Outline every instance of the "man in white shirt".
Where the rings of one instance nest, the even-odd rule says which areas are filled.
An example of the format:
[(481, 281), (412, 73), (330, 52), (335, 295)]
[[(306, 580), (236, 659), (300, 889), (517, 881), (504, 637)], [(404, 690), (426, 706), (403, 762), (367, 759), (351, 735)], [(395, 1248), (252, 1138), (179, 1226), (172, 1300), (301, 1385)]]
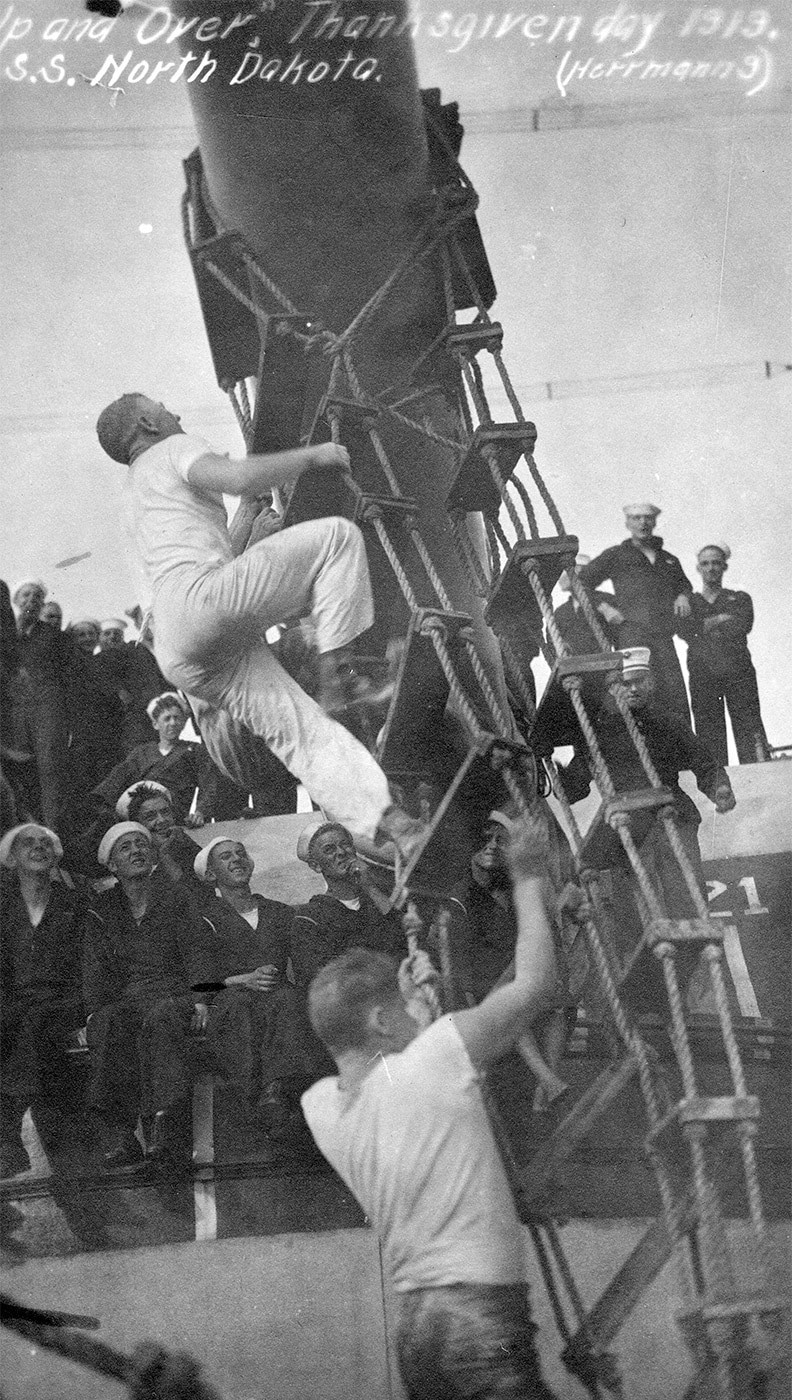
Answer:
[[(153, 594), (155, 655), (168, 680), (213, 710), (227, 712), (235, 725), (258, 735), (304, 785), (316, 803), (360, 837), (371, 840), (378, 834), (407, 848), (419, 838), (413, 823), (391, 805), (386, 777), (365, 748), (321, 709), (280, 666), (264, 639), (269, 627), (310, 612), (325, 677), (332, 677), (334, 662), (373, 622), (373, 602), (362, 536), (355, 525), (339, 516), (305, 522), (260, 540), (235, 559), (222, 494), (255, 499), (310, 469), (345, 469), (350, 464), (346, 449), (332, 442), (236, 460), (215, 453), (205, 440), (184, 434), (178, 417), (142, 394), (126, 394), (104, 409), (96, 425), (100, 443), (112, 459), (130, 467), (125, 489), (131, 530)], [(225, 771), (221, 754), (211, 754)]]
[(489, 1065), (508, 1051), (552, 995), (555, 974), (552, 938), (545, 911), (542, 882), (547, 857), (543, 832), (522, 825), (515, 827), (509, 853), (518, 926), (514, 981), (492, 990), (480, 1005), (430, 1023), (421, 989), (432, 977), (425, 954), (400, 966), (376, 950), (352, 949), (321, 970), (312, 982), (308, 1003), (312, 1025), (335, 1059), (339, 1073), (312, 1086), (301, 1098), (305, 1117), (321, 1151), (350, 1188), (379, 1233), (399, 1306), (397, 1345), (401, 1375), (409, 1400), (460, 1400), (464, 1397), (551, 1400), (534, 1347), (521, 1228), (506, 1175), (488, 1120), (479, 1080)]

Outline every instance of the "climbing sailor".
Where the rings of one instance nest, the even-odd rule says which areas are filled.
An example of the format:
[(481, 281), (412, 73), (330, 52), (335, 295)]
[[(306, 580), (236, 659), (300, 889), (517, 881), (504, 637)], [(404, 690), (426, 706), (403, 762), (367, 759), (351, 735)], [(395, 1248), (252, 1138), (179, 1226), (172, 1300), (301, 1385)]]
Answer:
[(103, 410), (96, 425), (100, 443), (111, 459), (129, 467), (125, 493), (136, 546), (153, 592), (155, 655), (171, 683), (212, 706), (228, 711), (234, 722), (259, 736), (306, 787), (314, 801), (363, 840), (383, 839), (413, 850), (423, 834), (416, 824), (391, 804), (386, 776), (363, 746), (318, 706), (281, 667), (263, 638), (270, 626), (309, 612), (315, 629), (327, 707), (335, 706), (351, 644), (373, 624), (373, 603), (362, 535), (353, 523), (337, 517), (306, 521), (261, 540), (234, 559), (222, 494), (260, 497), (278, 483), (296, 479), (308, 470), (346, 470), (350, 461), (345, 447), (327, 443), (237, 460), (215, 453), (205, 440), (184, 434), (178, 416), (140, 393), (124, 394)]

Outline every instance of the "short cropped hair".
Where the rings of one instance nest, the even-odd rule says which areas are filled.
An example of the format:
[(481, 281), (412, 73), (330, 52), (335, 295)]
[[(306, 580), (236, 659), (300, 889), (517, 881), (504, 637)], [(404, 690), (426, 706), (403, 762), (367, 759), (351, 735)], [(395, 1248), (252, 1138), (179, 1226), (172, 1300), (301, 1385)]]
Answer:
[(129, 455), (138, 424), (139, 414), (139, 401), (144, 396), (140, 393), (126, 393), (107, 406), (100, 415), (96, 425), (99, 442), (104, 451), (115, 461), (123, 465), (129, 465)]
[(321, 969), (311, 981), (308, 996), (309, 1018), (314, 1031), (333, 1055), (361, 1047), (366, 1042), (369, 1014), (375, 1006), (389, 1003), (401, 996), (398, 983), (398, 967), (394, 959), (383, 953), (359, 947), (353, 947)]
[[(141, 783), (136, 788), (129, 802), (127, 814), (127, 819), (136, 822), (140, 820), (140, 812), (145, 803), (152, 800), (166, 797), (159, 785)], [(167, 798), (171, 807), (173, 808), (172, 798)]]

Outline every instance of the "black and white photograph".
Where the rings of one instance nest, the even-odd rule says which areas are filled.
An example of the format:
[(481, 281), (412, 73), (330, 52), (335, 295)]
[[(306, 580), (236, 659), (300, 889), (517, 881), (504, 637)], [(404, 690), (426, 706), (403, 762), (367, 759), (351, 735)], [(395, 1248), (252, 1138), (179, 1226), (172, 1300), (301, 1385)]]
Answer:
[(0, 1393), (11, 1400), (786, 1400), (790, 1384), (790, 934), (792, 930), (792, 601), (786, 543), (792, 514), (792, 60), (789, 8), (622, 0), (481, 0), (117, 0), (0, 0), (3, 504), (0, 539)]

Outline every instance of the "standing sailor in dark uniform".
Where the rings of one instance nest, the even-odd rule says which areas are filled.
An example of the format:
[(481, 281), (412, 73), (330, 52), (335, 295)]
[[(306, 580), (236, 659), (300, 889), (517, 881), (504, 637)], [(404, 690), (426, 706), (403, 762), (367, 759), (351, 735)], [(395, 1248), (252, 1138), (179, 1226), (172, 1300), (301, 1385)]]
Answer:
[(55, 1101), (59, 1110), (63, 1111), (67, 1038), (84, 1023), (80, 978), (79, 906), (76, 896), (54, 876), (63, 852), (57, 833), (36, 823), (24, 823), (7, 831), (0, 842), (0, 912), (4, 932), (0, 949), (0, 1000), (2, 1007), (0, 1046), (1, 1089), (0, 1094), (0, 1174), (5, 1177), (27, 1169), (31, 1165), (20, 1132), (25, 1111)]
[(641, 646), (650, 647), (656, 706), (690, 724), (690, 714), (683, 675), (673, 641), (674, 634), (691, 614), (692, 585), (686, 576), (678, 559), (663, 548), (663, 540), (652, 532), (661, 509), (649, 502), (626, 505), (624, 511), (630, 538), (606, 550), (578, 572), (590, 590), (609, 578), (614, 586), (614, 606), (598, 608), (608, 623), (617, 626), (619, 649)]
[(64, 680), (72, 658), (72, 638), (39, 620), (46, 594), (44, 583), (31, 579), (16, 586), (12, 599), (18, 618), (17, 660), (21, 671), (12, 722), (15, 749), (33, 756), (38, 792), (31, 793), (33, 814), (61, 835), (67, 827), (70, 764), (68, 716)]
[(692, 596), (692, 615), (686, 631), (691, 702), (696, 733), (720, 764), (725, 766), (728, 760), (725, 709), (729, 712), (739, 764), (769, 761), (770, 753), (762, 721), (756, 674), (747, 645), (747, 636), (753, 625), (753, 604), (748, 593), (723, 588), (722, 582), (731, 552), (726, 543), (704, 545), (697, 553), (697, 568), (703, 583), (702, 591)]

